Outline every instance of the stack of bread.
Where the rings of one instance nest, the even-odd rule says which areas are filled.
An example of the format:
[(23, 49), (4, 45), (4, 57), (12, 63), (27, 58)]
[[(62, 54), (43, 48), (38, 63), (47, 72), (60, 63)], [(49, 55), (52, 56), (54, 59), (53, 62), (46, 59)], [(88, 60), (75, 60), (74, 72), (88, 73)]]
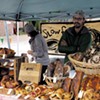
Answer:
[(86, 52), (82, 53), (78, 53), (74, 54), (73, 58), (76, 60), (84, 62), (91, 64), (100, 64), (100, 42), (99, 42), (96, 44), (91, 46)]
[(58, 88), (62, 87), (62, 84), (64, 80), (68, 75), (70, 70), (70, 66), (68, 65), (64, 66), (61, 61), (60, 59), (56, 59), (54, 62), (50, 63), (45, 73), (44, 72), (44, 77), (47, 84), (48, 85), (53, 87), (57, 89)]
[(83, 94), (80, 100), (99, 100), (100, 98), (100, 76), (98, 75), (89, 75), (85, 77), (84, 76), (81, 86), (81, 91), (83, 91)]
[(14, 88), (19, 85), (19, 83), (13, 79), (13, 78), (8, 75), (4, 75), (1, 80), (1, 86), (4, 88)]
[(6, 57), (11, 57), (15, 55), (15, 51), (11, 49), (7, 48), (0, 48), (0, 56), (1, 58), (4, 54)]
[(75, 74), (73, 78), (71, 77), (66, 77), (63, 81), (62, 87), (56, 88), (56, 89), (53, 87), (46, 85), (39, 85), (35, 83), (28, 84), (24, 84), (20, 81), (15, 81), (8, 76), (7, 75), (2, 78), (1, 82), (1, 86), (3, 86), (4, 88), (11, 89), (12, 87), (14, 95), (17, 97), (19, 95), (21, 96), (17, 98), (21, 98), (22, 100), (26, 98), (27, 96), (27, 99), (25, 100), (36, 100), (36, 98), (40, 100), (74, 100), (72, 99), (77, 100), (99, 100), (100, 98), (100, 76), (98, 75), (87, 75), (80, 71), (75, 71), (76, 74)]
[(100, 75), (87, 75), (80, 71), (76, 71), (76, 73), (74, 77), (74, 78), (67, 77), (64, 81), (63, 85), (63, 89), (67, 92), (69, 93), (73, 93), (73, 96), (74, 100), (100, 100)]

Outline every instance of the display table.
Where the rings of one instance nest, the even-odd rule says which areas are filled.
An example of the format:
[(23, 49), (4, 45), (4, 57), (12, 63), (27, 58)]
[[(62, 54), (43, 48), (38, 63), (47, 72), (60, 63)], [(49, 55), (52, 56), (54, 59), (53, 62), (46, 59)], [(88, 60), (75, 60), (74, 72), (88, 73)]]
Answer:
[(33, 100), (28, 98), (26, 99), (18, 97), (20, 98), (17, 98), (17, 96), (13, 95), (12, 96), (1, 94), (0, 95), (0, 100)]
[(17, 98), (13, 96), (9, 96), (1, 94), (0, 95), (0, 100), (19, 100)]
[[(12, 57), (3, 59), (1, 57), (0, 62), (1, 64), (0, 68), (4, 68), (3, 69), (5, 68), (7, 70), (8, 68), (9, 72), (9, 75), (14, 76), (14, 80), (18, 80), (20, 68), (21, 63), (24, 62), (25, 62), (25, 57), (23, 56), (16, 56)], [(11, 73), (10, 74), (10, 72), (11, 72)]]

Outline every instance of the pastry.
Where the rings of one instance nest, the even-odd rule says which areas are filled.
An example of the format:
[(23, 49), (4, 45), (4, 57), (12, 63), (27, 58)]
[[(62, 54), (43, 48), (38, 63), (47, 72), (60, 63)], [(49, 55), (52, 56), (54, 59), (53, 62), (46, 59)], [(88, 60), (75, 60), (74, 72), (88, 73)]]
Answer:
[(72, 83), (72, 79), (67, 77), (64, 81), (63, 88), (66, 92), (70, 92), (71, 85)]
[(73, 97), (73, 93), (67, 92), (66, 92), (62, 94), (62, 99), (67, 100), (71, 100)]
[(64, 93), (64, 89), (60, 88), (56, 90), (56, 93), (60, 93), (60, 94)]
[(40, 100), (50, 100), (48, 95), (44, 95), (46, 96), (42, 96), (41, 95)]

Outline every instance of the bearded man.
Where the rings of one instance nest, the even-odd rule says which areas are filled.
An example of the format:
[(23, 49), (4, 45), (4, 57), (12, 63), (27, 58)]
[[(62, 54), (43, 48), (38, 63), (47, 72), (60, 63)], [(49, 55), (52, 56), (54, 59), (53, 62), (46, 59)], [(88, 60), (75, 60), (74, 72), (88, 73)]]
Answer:
[(84, 12), (81, 10), (77, 11), (76, 11), (73, 16), (73, 22), (74, 26), (70, 27), (67, 29), (65, 31), (62, 35), (60, 40), (58, 44), (58, 51), (62, 53), (63, 53), (67, 54), (65, 56), (64, 62), (65, 64), (68, 60), (68, 54), (70, 54), (78, 52), (84, 52), (90, 47), (91, 41), (91, 34), (88, 29), (84, 24), (85, 23), (85, 19)]

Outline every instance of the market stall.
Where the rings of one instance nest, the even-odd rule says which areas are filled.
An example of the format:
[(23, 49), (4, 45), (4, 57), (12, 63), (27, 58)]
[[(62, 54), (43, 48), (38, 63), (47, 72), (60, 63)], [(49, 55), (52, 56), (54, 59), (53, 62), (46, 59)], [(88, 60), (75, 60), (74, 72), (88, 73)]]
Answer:
[[(20, 70), (21, 74), (18, 75), (21, 75), (20, 80), (12, 80), (14, 79), (8, 76), (10, 75), (5, 75), (1, 80), (1, 85), (0, 92), (1, 90), (0, 96), (1, 100), (8, 100), (9, 98), (13, 100), (87, 100), (99, 100), (100, 96), (100, 72), (100, 60), (99, 56), (100, 56), (99, 46), (98, 43), (97, 43), (85, 53), (77, 53), (69, 55), (70, 62), (66, 63), (66, 65), (63, 65), (62, 61), (59, 59), (54, 60), (54, 62), (50, 63), (48, 66), (47, 70), (44, 74), (44, 80), (46, 81), (47, 85), (41, 84), (39, 85), (37, 80), (35, 80), (40, 78), (39, 76), (41, 72), (39, 72), (41, 68), (40, 66), (40, 69), (38, 69), (40, 65), (39, 65), (32, 63), (29, 66), (29, 63), (23, 63), (21, 67), (25, 69), (22, 69)], [(34, 72), (33, 77), (29, 77), (28, 74), (32, 75), (30, 72)], [(75, 68), (75, 70), (71, 70), (71, 66)], [(31, 79), (30, 81), (28, 84), (28, 79)], [(26, 72), (25, 71), (26, 68), (27, 69)], [(35, 67), (36, 65), (38, 66), (36, 67)], [(24, 73), (24, 77), (23, 75)]]
[[(60, 59), (53, 60), (53, 63), (50, 63), (46, 73), (44, 73), (44, 80), (46, 81), (47, 85), (43, 85), (43, 84), (39, 85), (38, 82), (39, 82), (38, 78), (39, 78), (41, 72), (41, 68), (37, 68), (37, 70), (33, 65), (35, 64), (32, 64), (32, 66), (22, 64), (24, 66), (21, 71), (18, 66), (20, 66), (21, 65), (22, 61), (19, 56), (20, 62), (15, 59), (16, 58), (13, 54), (13, 62), (16, 62), (13, 67), (14, 67), (14, 78), (10, 77), (8, 73), (5, 74), (7, 75), (3, 75), (0, 82), (1, 87), (0, 88), (0, 100), (79, 100), (99, 100), (100, 98), (100, 72), (99, 74), (100, 68), (100, 38), (98, 38), (98, 42), (96, 37), (96, 42), (92, 48), (88, 51), (87, 50), (87, 54), (77, 54), (69, 55), (70, 62), (64, 65)], [(2, 0), (0, 4), (0, 19), (3, 20), (27, 21), (36, 20), (40, 20), (61, 19), (59, 20), (64, 19), (68, 21), (72, 15), (77, 9), (81, 9), (85, 11), (86, 13), (86, 18), (92, 20), (92, 18), (96, 18), (97, 22), (100, 17), (100, 9), (99, 0), (88, 0), (90, 1), (84, 0), (85, 1), (79, 0), (74, 0), (76, 1), (68, 0), (63, 0), (65, 1), (57, 0), (49, 1), (43, 0), (45, 1), (37, 0), (10, 0), (10, 2), (6, 1), (8, 0)], [(34, 72), (36, 74), (33, 74), (33, 79), (31, 76), (31, 80), (26, 81), (25, 79), (30, 79), (30, 76), (26, 78), (26, 76), (31, 74), (28, 72), (28, 74), (24, 71), (28, 71)], [(3, 60), (3, 62), (5, 58), (9, 62), (10, 59), (6, 53), (4, 52), (5, 53), (1, 53)], [(3, 67), (7, 67), (9, 63), (1, 63), (0, 66)], [(19, 35), (19, 29), (17, 29), (17, 41), (18, 43)], [(76, 70), (71, 70), (70, 67), (74, 67), (75, 69)], [(10, 50), (10, 48), (9, 41), (8, 42), (8, 46)], [(6, 33), (7, 31), (7, 26), (6, 28)], [(36, 82), (33, 80), (37, 80)], [(21, 75), (21, 77), (18, 76)], [(10, 54), (12, 53), (11, 51)]]
[[(89, 50), (87, 52), (83, 53), (78, 53), (69, 55), (70, 62), (66, 63), (66, 65), (63, 64), (61, 59), (60, 58), (52, 61), (53, 62), (49, 64), (48, 67), (47, 71), (44, 74), (44, 80), (46, 81), (47, 85), (42, 85), (44, 84), (39, 85), (38, 83), (40, 79), (41, 67), (39, 67), (40, 65), (32, 63), (23, 63), (21, 62), (13, 63), (17, 61), (16, 60), (13, 62), (9, 62), (10, 60), (13, 61), (9, 57), (9, 55), (5, 54), (5, 57), (7, 58), (0, 59), (2, 61), (0, 66), (3, 68), (10, 68), (8, 67), (9, 63), (11, 66), (9, 67), (12, 67), (12, 63), (15, 67), (14, 69), (16, 73), (15, 76), (21, 75), (20, 76), (18, 79), (15, 79), (9, 76), (8, 72), (4, 75), (5, 72), (0, 72), (4, 74), (3, 75), (0, 82), (1, 83), (0, 92), (0, 96), (1, 100), (8, 100), (9, 98), (13, 100), (32, 100), (36, 99), (45, 100), (54, 100), (52, 99), (61, 100), (67, 99), (70, 100), (76, 99), (85, 100), (85, 99), (92, 100), (99, 100), (100, 96), (100, 92), (99, 94), (100, 88), (100, 55), (99, 46), (98, 42), (93, 42), (93, 44)], [(22, 63), (22, 67), (19, 72), (18, 69), (17, 69), (20, 63)], [(75, 70), (71, 70), (71, 66), (75, 68)], [(3, 53), (4, 51), (4, 49), (0, 49), (2, 50)], [(13, 52), (12, 50), (10, 51), (9, 49), (9, 52)], [(1, 58), (3, 56), (2, 54)], [(11, 58), (12, 55), (10, 55)], [(91, 95), (88, 94), (92, 93), (91, 94)], [(36, 73), (34, 74), (31, 73)], [(14, 56), (13, 54), (13, 56), (15, 58)], [(30, 76), (31, 74), (31, 78)]]

